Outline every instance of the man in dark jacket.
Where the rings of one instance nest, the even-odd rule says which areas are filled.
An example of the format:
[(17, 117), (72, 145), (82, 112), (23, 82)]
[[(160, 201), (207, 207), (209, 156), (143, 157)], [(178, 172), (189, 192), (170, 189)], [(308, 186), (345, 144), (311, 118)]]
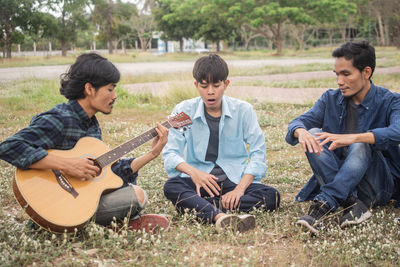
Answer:
[(297, 223), (306, 227), (313, 233), (318, 233), (317, 225), (322, 217), (342, 206), (343, 213), (340, 219), (340, 227), (361, 223), (371, 216), (369, 208), (387, 203), (392, 197), (398, 198), (396, 190), (398, 188), (400, 173), (400, 99), (399, 94), (393, 93), (386, 89), (373, 84), (371, 78), (375, 68), (375, 50), (367, 41), (362, 42), (349, 42), (336, 49), (331, 55), (335, 57), (334, 72), (337, 77), (338, 89), (326, 91), (310, 110), (290, 122), (286, 139), (289, 144), (294, 145), (300, 143), (307, 157), (314, 174), (297, 196), (296, 201), (313, 200), (309, 212), (300, 218)]

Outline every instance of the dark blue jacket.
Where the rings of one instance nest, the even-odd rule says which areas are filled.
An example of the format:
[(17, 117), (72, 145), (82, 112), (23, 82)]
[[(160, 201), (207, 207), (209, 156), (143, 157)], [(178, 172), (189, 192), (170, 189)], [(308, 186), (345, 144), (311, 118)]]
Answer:
[[(375, 138), (375, 143), (371, 146), (375, 155), (372, 156), (378, 161), (373, 164), (375, 171), (379, 170), (380, 175), (393, 176), (399, 178), (400, 174), (400, 95), (392, 92), (384, 88), (376, 86), (371, 82), (371, 87), (366, 97), (358, 107), (358, 127), (359, 133), (372, 132)], [(319, 128), (326, 132), (337, 134), (345, 134), (345, 128), (346, 108), (348, 100), (343, 97), (339, 89), (334, 90), (330, 89), (325, 92), (309, 111), (291, 121), (289, 125), (286, 140), (289, 144), (294, 145), (298, 144), (298, 139), (293, 136), (294, 131), (298, 128), (304, 128), (308, 130), (312, 128)], [(297, 201), (311, 200), (318, 187), (318, 183), (313, 175), (308, 182), (299, 193), (296, 197)], [(340, 148), (334, 151), (339, 157), (342, 153), (342, 149)]]

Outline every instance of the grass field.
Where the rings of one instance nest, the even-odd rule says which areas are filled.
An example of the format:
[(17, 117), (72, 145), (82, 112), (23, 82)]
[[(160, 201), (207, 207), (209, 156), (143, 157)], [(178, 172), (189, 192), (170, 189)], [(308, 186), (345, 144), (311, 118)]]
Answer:
[[(326, 219), (320, 235), (312, 236), (295, 225), (297, 218), (307, 211), (309, 203), (296, 203), (293, 198), (312, 174), (304, 155), (299, 147), (291, 147), (284, 140), (288, 122), (295, 117), (305, 112), (312, 105), (275, 104), (251, 100), (255, 108), (267, 142), (268, 171), (262, 182), (277, 188), (281, 194), (281, 207), (275, 212), (252, 211), (257, 221), (256, 230), (243, 234), (229, 232), (218, 234), (213, 226), (200, 223), (191, 215), (180, 216), (163, 195), (162, 188), (167, 178), (160, 156), (140, 170), (138, 184), (147, 191), (151, 203), (144, 212), (170, 214), (173, 223), (168, 230), (157, 235), (122, 230), (118, 232), (90, 223), (83, 229), (71, 234), (55, 235), (42, 230), (34, 231), (26, 227), (27, 217), (14, 199), (11, 186), (15, 168), (0, 160), (0, 219), (2, 226), (0, 230), (0, 266), (7, 266), (146, 266), (261, 266), (265, 265), (280, 266), (397, 266), (400, 259), (400, 227), (393, 219), (400, 216), (400, 209), (395, 209), (392, 202), (385, 206), (374, 209), (372, 219), (358, 226), (343, 230), (336, 224), (340, 214), (336, 213)], [(176, 103), (193, 96), (193, 92), (178, 88), (165, 100), (149, 94), (132, 96), (118, 87), (119, 98), (111, 115), (97, 115), (103, 131), (103, 139), (112, 148), (140, 134), (151, 127), (158, 121), (164, 121)], [(21, 80), (0, 84), (0, 142), (27, 125), (34, 114), (48, 109), (65, 99), (58, 94), (58, 80)], [(374, 78), (389, 88), (399, 88), (399, 74), (390, 76), (378, 75)], [(145, 144), (134, 151), (133, 155), (139, 155), (150, 149), (150, 144)], [(396, 51), (384, 51), (387, 59), (397, 56)], [(247, 70), (237, 70), (243, 73)]]

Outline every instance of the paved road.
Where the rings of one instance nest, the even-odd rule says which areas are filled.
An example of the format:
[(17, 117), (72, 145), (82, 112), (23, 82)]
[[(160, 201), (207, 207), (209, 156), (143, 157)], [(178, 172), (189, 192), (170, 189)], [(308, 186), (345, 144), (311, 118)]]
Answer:
[[(150, 62), (128, 63), (122, 63), (116, 64), (122, 75), (133, 75), (155, 73), (191, 72), (193, 66), (193, 62), (179, 61), (175, 61), (171, 62)], [(15, 68), (0, 68), (0, 81), (9, 81), (24, 78), (36, 77), (39, 78), (57, 78), (68, 69), (68, 65), (59, 65), (55, 66), (19, 67)], [(232, 60), (227, 62), (230, 67), (260, 67), (270, 65), (288, 66), (313, 63), (332, 63), (334, 59), (317, 59), (319, 58), (312, 59), (300, 58), (292, 59), (271, 59), (249, 60)]]

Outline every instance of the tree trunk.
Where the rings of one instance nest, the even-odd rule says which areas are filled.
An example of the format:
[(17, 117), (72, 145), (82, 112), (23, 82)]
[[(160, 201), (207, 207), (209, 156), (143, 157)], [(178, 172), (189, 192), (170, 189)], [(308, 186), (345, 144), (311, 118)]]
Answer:
[(248, 38), (246, 39), (245, 40), (245, 49), (248, 50), (249, 50), (250, 41), (253, 39)]
[(330, 29), (328, 31), (329, 44), (332, 48), (333, 44), (333, 31), (334, 30)]
[(12, 49), (12, 45), (11, 42), (8, 42), (6, 45), (6, 56), (7, 58), (11, 58)]
[(219, 52), (220, 50), (220, 40), (217, 40), (216, 43), (216, 51)]
[(375, 11), (378, 23), (379, 28), (379, 32), (380, 42), (382, 46), (385, 46), (385, 39), (384, 28), (383, 24), (382, 17), (379, 11), (375, 9)]
[(61, 40), (61, 45), (62, 55), (63, 57), (67, 56), (67, 48), (68, 50), (67, 44), (65, 40)]
[(11, 31), (10, 27), (7, 27), (10, 25), (6, 25), (5, 30), (5, 42), (4, 47), (5, 45), (6, 56), (7, 58), (11, 58), (12, 41), (11, 38)]
[(108, 49), (108, 53), (111, 54), (113, 54), (113, 45), (111, 40), (109, 39), (107, 42)]
[(139, 36), (140, 45), (143, 52), (146, 52), (147, 50), (148, 43), (146, 42), (145, 38)]
[(124, 54), (128, 54), (126, 52), (126, 47), (125, 40), (122, 40), (121, 43), (122, 49)]
[(182, 37), (179, 41), (180, 52), (183, 52), (183, 39)]

